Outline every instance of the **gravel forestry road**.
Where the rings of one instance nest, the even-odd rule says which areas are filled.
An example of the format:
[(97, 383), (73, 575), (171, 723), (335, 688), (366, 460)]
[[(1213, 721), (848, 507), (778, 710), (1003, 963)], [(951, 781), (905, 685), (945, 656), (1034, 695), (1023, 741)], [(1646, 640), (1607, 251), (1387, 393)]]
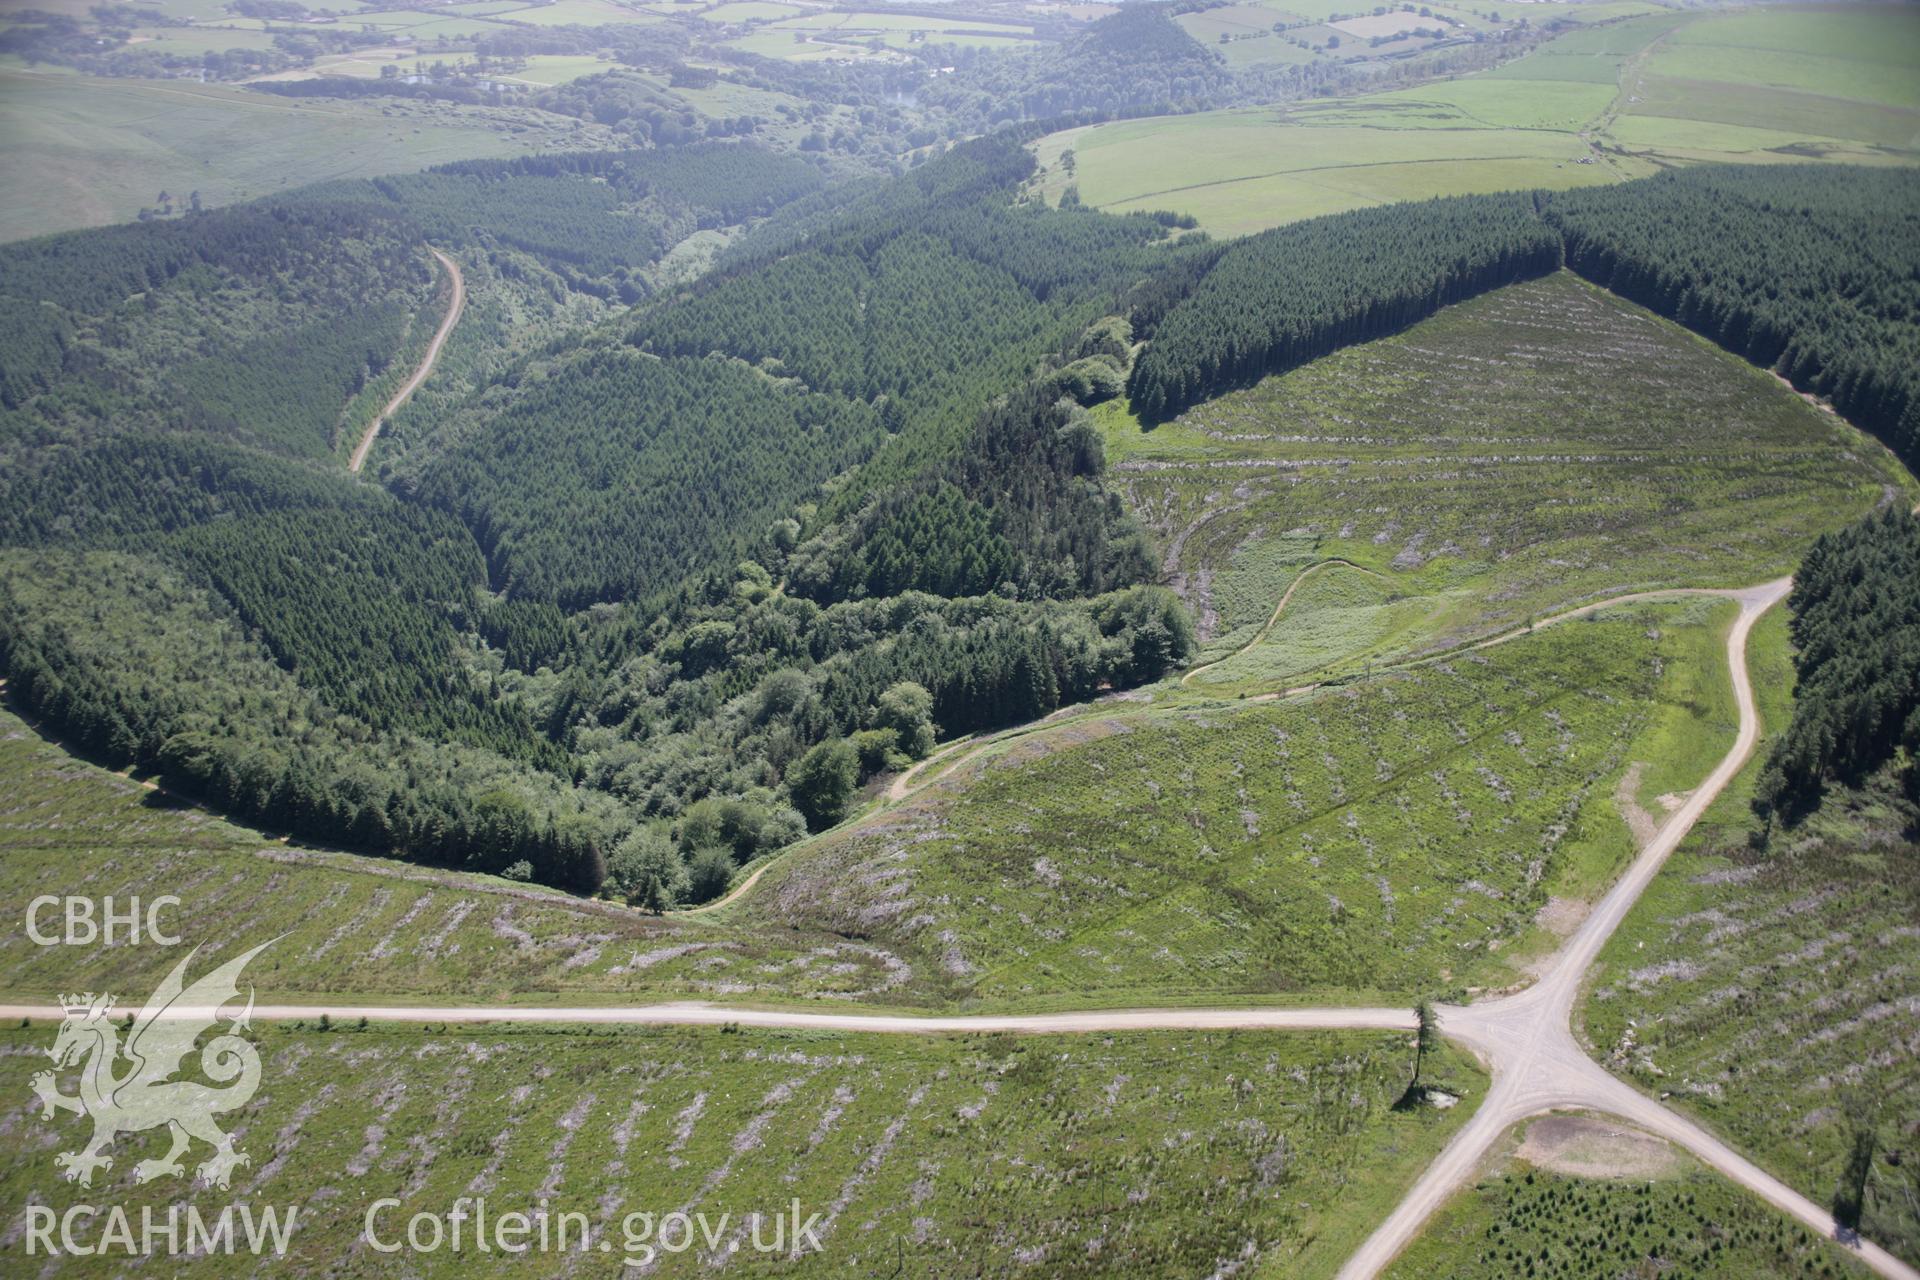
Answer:
[[(1791, 578), (1744, 589), (1649, 592), (1599, 601), (1486, 642), (1493, 643), (1626, 601), (1701, 594), (1735, 600), (1741, 608), (1725, 646), (1740, 721), (1734, 742), (1706, 779), (1673, 814), (1526, 990), (1476, 1003), (1438, 1008), (1441, 1031), (1482, 1057), (1493, 1081), (1479, 1107), (1366, 1242), (1344, 1263), (1340, 1280), (1363, 1280), (1381, 1274), (1452, 1195), (1471, 1184), (1502, 1135), (1526, 1118), (1573, 1110), (1615, 1116), (1685, 1149), (1697, 1159), (1848, 1250), (1861, 1262), (1888, 1280), (1920, 1280), (1920, 1271), (1860, 1237), (1840, 1230), (1830, 1214), (1699, 1126), (1608, 1073), (1584, 1053), (1570, 1028), (1571, 1013), (1590, 965), (1659, 869), (1753, 754), (1761, 729), (1746, 662), (1746, 641), (1755, 622), (1788, 594)], [(259, 1005), (252, 1016), (270, 1020), (358, 1019), (449, 1024), (721, 1025), (895, 1034), (1013, 1033), (1058, 1034), (1166, 1031), (1413, 1030), (1412, 1010), (1392, 1008), (1153, 1008), (953, 1016), (757, 1009), (684, 1002), (626, 1006)], [(57, 1020), (64, 1015), (57, 1005), (0, 1003), (0, 1018)], [(163, 1017), (205, 1017), (208, 1011), (174, 1007)]]
[(459, 320), (465, 301), (464, 279), (458, 266), (451, 257), (437, 249), (429, 250), (448, 273), (452, 288), (452, 294), (446, 314), (430, 342), (422, 360), (404, 384), (399, 388), (366, 429), (350, 457), (349, 470), (356, 473), (361, 470), (382, 426), (398, 411), (430, 374), (446, 340)]

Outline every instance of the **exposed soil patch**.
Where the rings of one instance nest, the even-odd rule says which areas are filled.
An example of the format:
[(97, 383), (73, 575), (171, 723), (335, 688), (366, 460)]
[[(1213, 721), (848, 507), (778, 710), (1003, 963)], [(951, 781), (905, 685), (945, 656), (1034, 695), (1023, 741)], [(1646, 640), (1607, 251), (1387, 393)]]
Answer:
[(1657, 834), (1660, 824), (1638, 801), (1639, 785), (1646, 766), (1644, 762), (1634, 762), (1625, 772), (1616, 788), (1614, 799), (1616, 807), (1632, 832), (1636, 849), (1647, 847)]
[(1548, 899), (1535, 916), (1535, 924), (1559, 937), (1569, 936), (1585, 918), (1590, 908), (1590, 903), (1582, 899), (1555, 896)]
[(1637, 1179), (1666, 1177), (1679, 1171), (1679, 1153), (1667, 1142), (1613, 1120), (1580, 1116), (1550, 1115), (1531, 1122), (1514, 1156), (1535, 1166), (1572, 1176), (1592, 1178)]

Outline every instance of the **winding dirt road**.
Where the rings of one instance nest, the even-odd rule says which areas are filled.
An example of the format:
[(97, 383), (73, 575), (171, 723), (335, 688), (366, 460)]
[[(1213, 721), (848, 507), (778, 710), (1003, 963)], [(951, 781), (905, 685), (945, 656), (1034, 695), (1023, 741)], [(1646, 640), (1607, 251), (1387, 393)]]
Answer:
[[(1380, 1274), (1454, 1193), (1468, 1185), (1495, 1142), (1516, 1123), (1554, 1110), (1589, 1110), (1620, 1116), (1691, 1151), (1698, 1159), (1830, 1239), (1840, 1237), (1832, 1215), (1742, 1157), (1711, 1134), (1609, 1074), (1587, 1056), (1573, 1036), (1569, 1019), (1588, 968), (1661, 866), (1753, 754), (1760, 726), (1745, 658), (1747, 635), (1760, 616), (1789, 592), (1790, 578), (1739, 592), (1684, 592), (1732, 596), (1742, 609), (1728, 637), (1726, 652), (1740, 720), (1735, 743), (1708, 777), (1643, 850), (1559, 952), (1541, 980), (1523, 993), (1482, 1003), (1439, 1008), (1442, 1032), (1468, 1045), (1488, 1063), (1494, 1082), (1479, 1108), (1390, 1215), (1340, 1271), (1341, 1280), (1363, 1280)], [(1920, 1272), (1871, 1243), (1853, 1239), (1856, 1256), (1881, 1275), (1902, 1280), (1920, 1280)], [(1551, 618), (1554, 623), (1595, 611), (1591, 606)], [(1641, 598), (1683, 593), (1644, 593)]]
[(381, 428), (401, 407), (430, 374), (446, 340), (459, 320), (465, 301), (464, 279), (458, 266), (452, 258), (438, 249), (430, 248), (431, 253), (448, 273), (452, 288), (450, 304), (420, 363), (404, 384), (399, 388), (366, 429), (350, 457), (349, 470), (356, 473), (360, 471)]
[[(1498, 644), (1539, 628), (1631, 600), (1690, 595), (1729, 597), (1741, 606), (1725, 647), (1740, 722), (1734, 743), (1684, 805), (1672, 815), (1554, 957), (1537, 984), (1517, 994), (1438, 1010), (1442, 1031), (1483, 1057), (1493, 1079), (1485, 1099), (1386, 1219), (1341, 1269), (1341, 1280), (1367, 1280), (1382, 1273), (1448, 1199), (1470, 1183), (1495, 1144), (1514, 1124), (1553, 1111), (1591, 1111), (1618, 1116), (1689, 1151), (1699, 1160), (1826, 1237), (1841, 1241), (1860, 1261), (1888, 1280), (1920, 1280), (1920, 1271), (1871, 1243), (1841, 1232), (1828, 1212), (1743, 1157), (1717, 1137), (1609, 1074), (1585, 1054), (1571, 1031), (1570, 1016), (1589, 967), (1656, 873), (1751, 756), (1759, 739), (1760, 724), (1746, 661), (1746, 642), (1756, 620), (1788, 594), (1790, 578), (1745, 589), (1648, 592), (1583, 606), (1479, 645)], [(255, 1016), (268, 1020), (369, 1019), (406, 1022), (667, 1025), (716, 1025), (899, 1034), (1005, 1033), (1058, 1034), (1146, 1031), (1413, 1029), (1411, 1012), (1392, 1008), (1178, 1008), (1072, 1011), (1046, 1014), (929, 1016), (746, 1009), (695, 1003), (595, 1007), (270, 1005), (256, 1007)], [(0, 1004), (0, 1018), (57, 1020), (64, 1015), (56, 1005)], [(174, 1008), (163, 1017), (205, 1017), (209, 1011)], [(751, 887), (756, 872), (729, 899)]]

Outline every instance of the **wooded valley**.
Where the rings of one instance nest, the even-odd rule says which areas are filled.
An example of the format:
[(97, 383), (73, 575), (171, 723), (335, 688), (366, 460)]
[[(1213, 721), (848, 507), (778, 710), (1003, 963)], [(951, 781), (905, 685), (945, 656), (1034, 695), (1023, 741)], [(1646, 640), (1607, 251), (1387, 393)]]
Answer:
[[(894, 181), (827, 187), (816, 167), (741, 143), (456, 165), (414, 176), (335, 184), (186, 219), (56, 237), (6, 249), (5, 400), (6, 669), (20, 703), (103, 761), (155, 771), (169, 788), (307, 838), (596, 890), (604, 879), (657, 905), (718, 892), (725, 868), (694, 883), (678, 870), (715, 845), (744, 860), (840, 818), (860, 783), (924, 755), (942, 737), (1002, 727), (1165, 676), (1193, 649), (1193, 621), (1160, 581), (1159, 553), (1105, 481), (1104, 444), (1085, 407), (1122, 395), (1146, 423), (1329, 351), (1395, 331), (1459, 299), (1567, 265), (1824, 395), (1911, 457), (1914, 241), (1890, 244), (1867, 228), (1916, 202), (1910, 175), (1785, 168), (1678, 175), (1575, 195), (1459, 197), (1311, 220), (1223, 248), (1162, 218), (1026, 203), (1030, 129), (972, 141)], [(410, 415), (374, 486), (348, 479), (333, 460), (362, 396), (434, 322), (424, 243), (483, 256), (504, 298), (572, 294), (641, 304), (584, 332), (473, 365), (466, 390)], [(149, 573), (183, 620), (169, 663), (210, 649), (233, 656), (164, 693), (86, 620), (105, 603), (78, 582), (100, 564)], [(652, 265), (690, 230), (763, 219), (692, 287), (654, 281)], [(1794, 770), (1845, 767), (1832, 743), (1781, 748)], [(252, 695), (215, 691), (265, 662), (285, 674)], [(724, 839), (690, 816), (715, 803), (739, 806)]]

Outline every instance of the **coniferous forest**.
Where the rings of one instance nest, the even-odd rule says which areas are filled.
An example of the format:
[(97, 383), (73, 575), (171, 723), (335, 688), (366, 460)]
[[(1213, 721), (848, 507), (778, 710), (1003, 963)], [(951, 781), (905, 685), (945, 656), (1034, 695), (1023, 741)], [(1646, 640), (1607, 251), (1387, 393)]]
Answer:
[(1789, 602), (1797, 679), (1793, 722), (1772, 748), (1755, 803), (1760, 812), (1796, 816), (1816, 804), (1825, 785), (1857, 786), (1878, 770), (1894, 764), (1909, 795), (1920, 800), (1920, 772), (1911, 763), (1920, 750), (1920, 519), (1897, 504), (1816, 543), (1798, 570)]
[[(1915, 209), (1920, 180), (1890, 171), (1811, 177), (1792, 167), (1688, 173), (1575, 194), (1462, 197), (1315, 219), (1225, 247), (1156, 218), (1022, 203), (1030, 131), (968, 142), (894, 180), (830, 186), (817, 167), (737, 143), (458, 165), (401, 178), (324, 185), (223, 211), (0, 248), (0, 662), (17, 703), (79, 747), (238, 816), (315, 840), (591, 890), (664, 842), (687, 856), (713, 845), (722, 807), (731, 856), (746, 859), (838, 820), (860, 782), (925, 755), (936, 738), (1013, 724), (1174, 671), (1194, 646), (1192, 621), (1159, 579), (1159, 553), (1120, 505), (1088, 406), (1121, 395), (1150, 424), (1237, 385), (1410, 324), (1449, 303), (1565, 264), (1819, 393), (1913, 458), (1916, 242), (1865, 231)], [(1805, 712), (1774, 757), (1772, 796), (1874, 767), (1912, 734), (1897, 591), (1857, 611), (1860, 582), (1911, 578), (1912, 524), (1887, 517), (1817, 548), (1797, 593)], [(375, 479), (348, 476), (340, 452), (364, 421), (348, 411), (384, 388), (444, 305), (426, 244), (455, 250), (516, 306), (586, 297), (595, 324), (480, 361), (404, 423)], [(699, 227), (743, 225), (712, 271), (688, 286), (654, 272), (669, 245)]]

